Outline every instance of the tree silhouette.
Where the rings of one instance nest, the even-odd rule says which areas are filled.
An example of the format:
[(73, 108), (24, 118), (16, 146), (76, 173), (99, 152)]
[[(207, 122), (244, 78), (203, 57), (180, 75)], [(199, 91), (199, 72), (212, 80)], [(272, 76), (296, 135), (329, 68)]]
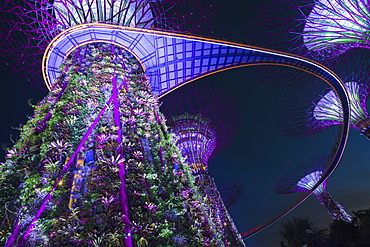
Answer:
[(282, 247), (300, 247), (305, 246), (310, 247), (319, 246), (323, 246), (327, 237), (326, 230), (321, 230), (317, 228), (311, 218), (307, 217), (302, 218), (293, 216), (292, 219), (288, 219), (288, 220), (280, 224), (281, 230), (280, 228), (279, 233), (283, 240), (280, 243)]
[(328, 246), (339, 247), (354, 247), (365, 246), (360, 243), (360, 230), (354, 225), (352, 223), (346, 222), (342, 220), (336, 220), (334, 219), (332, 223), (329, 226), (329, 241), (330, 245)]
[(370, 246), (370, 208), (366, 210), (360, 210), (356, 212), (353, 212), (353, 214), (357, 217), (354, 217), (354, 221), (359, 227), (361, 234), (360, 232), (361, 241), (364, 247), (365, 246)]

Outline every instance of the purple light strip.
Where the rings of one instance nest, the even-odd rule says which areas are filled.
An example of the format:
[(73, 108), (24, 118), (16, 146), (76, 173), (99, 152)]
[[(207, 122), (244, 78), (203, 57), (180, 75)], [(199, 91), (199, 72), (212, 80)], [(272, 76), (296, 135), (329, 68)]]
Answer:
[[(42, 204), (30, 224), (23, 236), (22, 240), (17, 246), (22, 247), (25, 243), (28, 236), (35, 225), (35, 222), (39, 219), (41, 215), (44, 211), (47, 203), (49, 202), (52, 197), (52, 193), (54, 192), (57, 187), (59, 182), (61, 181), (63, 176), (71, 166), (72, 162), (77, 156), (80, 150), (89, 136), (108, 107), (109, 104), (111, 104), (114, 98), (114, 94), (111, 97), (102, 109), (89, 128), (82, 139), (75, 151), (65, 165), (58, 178), (54, 184), (52, 189), (45, 198)], [(5, 246), (5, 247), (9, 247), (13, 246), (13, 243), (19, 233), (20, 228), (20, 224), (17, 224), (13, 232)], [(121, 88), (123, 84), (119, 88)]]
[[(119, 172), (118, 174), (121, 182), (119, 196), (120, 194), (120, 200), (121, 208), (123, 215), (122, 219), (125, 225), (124, 230), (125, 235), (126, 233), (126, 237), (124, 240), (125, 246), (132, 247), (132, 236), (130, 228), (129, 210), (128, 205), (128, 201), (126, 189), (126, 173), (125, 166), (124, 162), (119, 162)], [(114, 122), (117, 128), (117, 139), (118, 147), (116, 151), (117, 155), (121, 155), (122, 151), (122, 140), (121, 125), (119, 112), (118, 95), (117, 82), (117, 78), (115, 75), (112, 79), (112, 86), (113, 92), (112, 96), (114, 100)], [(125, 76), (123, 85), (127, 85)]]

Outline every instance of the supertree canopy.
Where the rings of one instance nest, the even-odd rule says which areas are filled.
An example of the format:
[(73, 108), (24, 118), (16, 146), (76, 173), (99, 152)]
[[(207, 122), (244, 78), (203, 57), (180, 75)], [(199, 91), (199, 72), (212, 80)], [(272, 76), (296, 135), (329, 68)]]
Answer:
[(290, 8), (297, 10), (296, 12), (300, 17), (295, 17), (297, 22), (305, 26), (300, 34), (303, 38), (303, 43), (311, 54), (316, 58), (321, 59), (329, 58), (337, 56), (350, 49), (359, 47), (366, 48), (370, 48), (369, 38), (370, 28), (369, 22), (370, 18), (370, 14), (368, 6), (369, 4), (367, 0), (323, 0), (305, 1), (285, 1)]
[[(343, 116), (341, 112), (342, 110), (337, 97), (334, 91), (328, 88), (324, 88), (313, 81), (301, 89), (293, 92), (295, 96), (291, 102), (287, 102), (287, 106), (284, 111), (280, 116), (278, 122), (279, 128), (283, 134), (292, 137), (305, 137), (316, 133), (327, 127), (334, 125), (342, 124)], [(370, 90), (369, 85), (369, 62), (367, 58), (368, 52), (364, 52), (362, 48), (357, 50), (353, 50), (341, 56), (337, 60), (329, 62), (329, 66), (342, 77), (350, 99), (351, 109), (350, 126), (358, 130), (370, 140), (370, 121), (366, 106), (366, 101), (369, 95)], [(289, 82), (285, 84), (293, 84), (295, 83)]]
[[(274, 189), (275, 193), (280, 194), (286, 194), (300, 192), (308, 192), (319, 182), (322, 177), (323, 173), (327, 170), (328, 166), (328, 156), (319, 156), (307, 162), (302, 164), (285, 176), (278, 181)], [(321, 202), (327, 209), (334, 219), (342, 220), (350, 222), (352, 221), (352, 217), (348, 214), (340, 204), (332, 199), (326, 188), (326, 180), (318, 186), (313, 192), (313, 195), (321, 201)]]
[(205, 119), (200, 115), (190, 115), (186, 113), (186, 114), (173, 117), (173, 122), (171, 125), (176, 138), (176, 143), (179, 148), (182, 152), (186, 160), (194, 174), (200, 174), (198, 173), (208, 172), (208, 160), (210, 156), (214, 150), (216, 146), (216, 133), (214, 127), (210, 123), (209, 119)]
[(79, 24), (96, 22), (103, 23), (113, 23), (117, 25), (146, 28), (156, 28), (175, 31), (209, 34), (210, 30), (211, 16), (213, 12), (212, 0), (207, 0), (203, 2), (196, 0), (185, 1), (181, 0), (166, 0), (162, 1), (144, 0), (137, 1), (95, 0), (84, 1), (70, 0), (58, 0), (54, 1), (42, 0), (23, 1), (19, 0), (5, 0), (0, 2), (0, 47), (2, 60), (13, 67), (20, 75), (29, 79), (31, 83), (38, 87), (45, 87), (41, 78), (41, 63), (42, 55), (50, 41), (63, 30)]
[[(345, 85), (349, 93), (350, 98), (351, 102), (351, 127), (358, 129), (363, 134), (370, 140), (370, 120), (367, 112), (366, 111), (366, 100), (369, 94), (369, 89), (367, 84), (360, 84), (356, 82), (350, 81), (345, 83)], [(331, 90), (323, 95), (319, 101), (315, 103), (313, 110), (313, 116), (318, 123), (331, 124), (338, 124), (342, 123), (343, 116), (340, 109), (338, 99), (335, 95), (335, 93)]]
[(349, 49), (359, 47), (370, 48), (369, 37), (370, 27), (369, 22), (370, 18), (370, 14), (367, 0), (337, 0), (333, 1), (325, 0), (320, 0), (315, 2), (310, 14), (306, 17), (303, 32), (303, 42), (308, 49), (316, 52), (326, 54), (325, 56), (334, 56), (340, 54)]

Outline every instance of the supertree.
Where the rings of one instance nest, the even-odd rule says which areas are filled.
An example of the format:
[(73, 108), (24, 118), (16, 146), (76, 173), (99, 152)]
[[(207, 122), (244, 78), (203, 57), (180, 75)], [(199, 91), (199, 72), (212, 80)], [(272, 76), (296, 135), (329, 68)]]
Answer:
[[(106, 54), (112, 50), (112, 46), (95, 44), (80, 48), (65, 64), (64, 72), (49, 95), (37, 108), (33, 119), (23, 126), (20, 138), (15, 147), (8, 152), (8, 158), (3, 167), (3, 179), (7, 182), (18, 170), (23, 170), (14, 188), (21, 182), (20, 194), (16, 203), (20, 204), (12, 236), (16, 236), (18, 231), (24, 231), (23, 238), (19, 244), (25, 241), (37, 243), (54, 243), (59, 245), (106, 241), (119, 245), (131, 245), (128, 241), (131, 234), (138, 243), (158, 244), (162, 243), (185, 244), (196, 235), (200, 238), (196, 242), (208, 242), (221, 241), (212, 228), (212, 223), (207, 221), (203, 200), (198, 195), (197, 190), (189, 181), (195, 180), (184, 165), (180, 154), (174, 146), (156, 106), (156, 99), (150, 94), (151, 90), (135, 61), (122, 50), (113, 49), (125, 67), (115, 65)], [(124, 83), (123, 88), (112, 88), (112, 80), (114, 85), (118, 82)], [(35, 220), (39, 215), (42, 208), (47, 214), (39, 220)], [(173, 172), (173, 162), (179, 165), (177, 173)], [(114, 94), (118, 96), (113, 104), (108, 103)], [(201, 230), (194, 231), (191, 224), (196, 224)], [(199, 203), (192, 206), (189, 201)], [(81, 60), (80, 51), (85, 54)], [(115, 76), (110, 73), (113, 69)]]
[(196, 115), (192, 115), (185, 113), (186, 114), (174, 116), (170, 124), (177, 140), (176, 139), (176, 143), (179, 148), (182, 152), (184, 157), (186, 158), (186, 162), (190, 167), (193, 173), (197, 175), (208, 172), (208, 160), (210, 156), (213, 152), (216, 146), (216, 134), (215, 127), (211, 125), (209, 119), (204, 119), (200, 114)]
[[(300, 138), (309, 136), (321, 131), (325, 128), (334, 125), (342, 124), (343, 115), (341, 113), (341, 107), (339, 103), (338, 98), (333, 90), (320, 86), (312, 77), (302, 78), (301, 76), (299, 83), (303, 83), (307, 85), (297, 91), (293, 90), (294, 95), (290, 100), (286, 102), (286, 106), (278, 119), (278, 128), (285, 136), (296, 138)], [(349, 94), (351, 107), (350, 126), (358, 130), (370, 140), (370, 121), (366, 106), (366, 101), (369, 95), (370, 90), (369, 85), (369, 67), (368, 52), (361, 49), (356, 49), (347, 52), (334, 61), (330, 61), (329, 65), (342, 79)], [(295, 84), (286, 77), (283, 83), (290, 85)]]
[(263, 36), (265, 45), (276, 49), (287, 50), (318, 60), (324, 60), (334, 58), (348, 50), (355, 48), (369, 48), (369, 24), (370, 14), (367, 0), (295, 0), (291, 1), (279, 0), (271, 7), (262, 6), (257, 15), (258, 24), (269, 28)]
[[(132, 246), (134, 239), (137, 245), (191, 245), (191, 241), (201, 245), (216, 244), (227, 245), (219, 236), (214, 223), (207, 219), (207, 208), (192, 182), (192, 175), (183, 164), (181, 155), (174, 146), (158, 111), (157, 103), (138, 60), (121, 46), (94, 41), (80, 44), (62, 63), (61, 74), (52, 85), (50, 93), (35, 109), (35, 114), (23, 128), (18, 142), (7, 154), (7, 160), (2, 166), (2, 183), (12, 186), (6, 188), (18, 211), (14, 212), (13, 222), (7, 222), (6, 227), (14, 226), (5, 246), (32, 244), (73, 245), (93, 243), (98, 246), (104, 243)], [(9, 1), (4, 5), (8, 12), (20, 18), (8, 20), (12, 25), (18, 22), (24, 25), (13, 25), (15, 30), (30, 34), (29, 39), (37, 38), (45, 44), (61, 30), (86, 21), (120, 22), (121, 25), (130, 24), (137, 26), (154, 25), (152, 20), (160, 16), (155, 11), (158, 6), (163, 10), (168, 6), (164, 14), (175, 7), (162, 0), (157, 6), (154, 1), (125, 2), (92, 1), (88, 2), (56, 1), (52, 4), (46, 1), (23, 2), (21, 6)], [(177, 173), (172, 170), (173, 162), (179, 165)], [(43, 21), (39, 26), (31, 20)], [(197, 202), (194, 206), (189, 202)], [(38, 54), (31, 50), (32, 55)]]
[(160, 109), (169, 120), (169, 125), (174, 125), (172, 117), (186, 113), (193, 116), (200, 114), (200, 117), (210, 122), (210, 126), (213, 126), (216, 132), (215, 137), (215, 143), (211, 144), (209, 148), (211, 150), (207, 156), (203, 161), (206, 165), (208, 163), (208, 159), (212, 153), (217, 153), (228, 146), (232, 141), (238, 130), (238, 124), (241, 118), (241, 115), (236, 101), (230, 95), (211, 85), (205, 85), (189, 84), (163, 97)]
[[(185, 158), (185, 162), (189, 165), (190, 169), (195, 176), (195, 185), (199, 187), (201, 192), (202, 196), (206, 198), (212, 209), (213, 215), (211, 216), (218, 226), (218, 231), (224, 233), (223, 238), (228, 239), (232, 242), (232, 246), (238, 246), (241, 244), (237, 241), (237, 230), (222, 200), (215, 183), (208, 170), (208, 159), (217, 147), (222, 148), (230, 141), (237, 128), (238, 116), (237, 109), (234, 102), (229, 98), (221, 94), (221, 90), (216, 90), (206, 86), (201, 87), (189, 85), (183, 90), (179, 90), (165, 97), (161, 110), (167, 116), (172, 116), (169, 121), (169, 125), (175, 135), (176, 143)], [(193, 95), (189, 98), (185, 95)], [(183, 112), (185, 114), (176, 115)]]
[(318, 59), (325, 59), (335, 57), (352, 48), (370, 48), (369, 37), (370, 25), (369, 27), (370, 14), (367, 0), (336, 0), (332, 1), (326, 0), (322, 0), (308, 1), (304, 0), (302, 1), (282, 1), (291, 8), (296, 11), (295, 21), (300, 25), (304, 26), (300, 33), (294, 29), (289, 30), (297, 35), (302, 37), (303, 44), (307, 50), (305, 53)]
[(223, 240), (231, 243), (231, 246), (240, 246), (244, 244), (237, 238), (238, 232), (223, 202), (212, 177), (210, 175), (208, 171), (208, 158), (212, 153), (216, 146), (216, 136), (215, 127), (213, 127), (208, 119), (204, 119), (201, 115), (190, 115), (186, 113), (186, 114), (175, 116), (173, 118), (172, 130), (175, 134), (176, 145), (178, 146), (185, 158), (185, 163), (189, 165), (190, 169), (195, 177), (195, 185), (200, 189), (200, 194), (204, 197), (206, 202), (209, 206), (209, 217), (215, 224), (217, 229), (222, 235)]
[[(308, 192), (319, 182), (322, 177), (323, 173), (325, 173), (328, 167), (328, 156), (319, 156), (312, 159), (307, 162), (300, 165), (279, 180), (275, 185), (274, 192), (278, 194), (286, 194), (300, 192)], [(325, 180), (313, 191), (313, 195), (325, 206), (334, 219), (343, 220), (348, 222), (352, 222), (352, 218), (344, 209), (338, 202), (333, 201), (333, 200), (328, 192), (326, 187), (327, 181)]]

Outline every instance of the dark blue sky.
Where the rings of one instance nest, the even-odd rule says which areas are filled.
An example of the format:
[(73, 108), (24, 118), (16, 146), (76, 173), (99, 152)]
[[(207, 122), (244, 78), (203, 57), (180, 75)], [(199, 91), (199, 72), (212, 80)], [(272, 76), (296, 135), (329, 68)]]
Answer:
[[(286, 139), (278, 133), (275, 120), (282, 106), (282, 102), (289, 97), (288, 93), (267, 87), (262, 76), (269, 69), (263, 66), (235, 69), (212, 75), (195, 82), (199, 84), (207, 84), (218, 87), (237, 100), (242, 116), (238, 134), (232, 144), (226, 150), (211, 158), (209, 166), (217, 184), (223, 181), (236, 181), (243, 185), (245, 189), (244, 194), (238, 202), (230, 208), (230, 212), (240, 232), (245, 232), (267, 222), (280, 213), (298, 199), (299, 194), (283, 195), (275, 195), (272, 190), (277, 180), (292, 168), (318, 155), (329, 154), (335, 142), (338, 128), (334, 127), (322, 133), (306, 139), (300, 140)], [(370, 168), (368, 164), (369, 156), (368, 148), (370, 143), (355, 130), (351, 130), (350, 136), (343, 160), (337, 169), (328, 181), (328, 189), (334, 200), (338, 201), (349, 212), (370, 207), (370, 195), (369, 188)], [(21, 79), (12, 73), (8, 66), (2, 64), (0, 72), (1, 83), (0, 87), (0, 115), (2, 119), (0, 127), (0, 145), (11, 146), (10, 135), (16, 135), (17, 131), (11, 129), (27, 121), (27, 115), (32, 115), (32, 110), (27, 103), (30, 98), (35, 105), (47, 92), (32, 87), (25, 79)], [(267, 30), (257, 26), (258, 22), (252, 16), (257, 15), (255, 8), (258, 4), (268, 5), (271, 1), (260, 1), (231, 0), (221, 1), (215, 5), (217, 9), (214, 33), (214, 37), (250, 44), (256, 44), (256, 34)], [(286, 217), (297, 216), (309, 216), (322, 228), (326, 227), (331, 220), (331, 216), (315, 197), (311, 197)], [(280, 238), (277, 231), (280, 221), (247, 240), (247, 245), (256, 247), (279, 246)], [(4, 154), (0, 153), (0, 161), (4, 161)]]

